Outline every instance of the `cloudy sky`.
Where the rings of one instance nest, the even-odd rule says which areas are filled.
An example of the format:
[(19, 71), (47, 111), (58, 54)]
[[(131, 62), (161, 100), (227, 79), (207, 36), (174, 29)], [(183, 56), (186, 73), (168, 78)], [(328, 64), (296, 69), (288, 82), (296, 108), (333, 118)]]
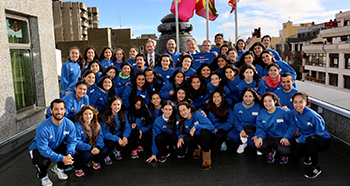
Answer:
[[(283, 24), (289, 20), (295, 24), (311, 22), (322, 23), (335, 18), (335, 14), (341, 11), (350, 11), (350, 0), (240, 0), (238, 4), (238, 32), (239, 38), (247, 39), (255, 28), (261, 27), (262, 36), (268, 34), (272, 36), (278, 37)], [(98, 7), (100, 14), (100, 27), (125, 28), (132, 28), (133, 37), (137, 37), (143, 34), (152, 34), (161, 35), (157, 30), (157, 26), (162, 23), (159, 21), (170, 12), (172, 0), (82, 0), (79, 2), (83, 2), (89, 7)], [(215, 21), (210, 22), (210, 32), (209, 36), (211, 41), (217, 32), (224, 33), (224, 39), (234, 41), (235, 39), (234, 12), (231, 14), (229, 13), (231, 9), (227, 4), (228, 0), (214, 0), (219, 16)], [(206, 38), (206, 23), (205, 19), (194, 14), (194, 17), (189, 20), (194, 26), (194, 30), (190, 34), (200, 43)]]

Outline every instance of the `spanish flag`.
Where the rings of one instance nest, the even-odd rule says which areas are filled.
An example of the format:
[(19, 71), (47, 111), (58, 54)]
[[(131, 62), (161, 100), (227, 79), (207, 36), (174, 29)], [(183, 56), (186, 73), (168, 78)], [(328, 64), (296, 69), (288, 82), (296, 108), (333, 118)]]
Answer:
[[(206, 6), (207, 0), (196, 0), (196, 14), (199, 16), (206, 18)], [(208, 6), (209, 8), (209, 20), (212, 21), (213, 21), (218, 17), (217, 10), (216, 11), (214, 0), (208, 0), (209, 2)]]
[[(194, 10), (196, 6), (196, 0), (178, 0), (178, 16), (182, 21), (187, 22), (194, 14)], [(176, 14), (175, 9), (175, 0), (173, 0), (173, 2), (170, 10), (171, 10), (172, 13)]]

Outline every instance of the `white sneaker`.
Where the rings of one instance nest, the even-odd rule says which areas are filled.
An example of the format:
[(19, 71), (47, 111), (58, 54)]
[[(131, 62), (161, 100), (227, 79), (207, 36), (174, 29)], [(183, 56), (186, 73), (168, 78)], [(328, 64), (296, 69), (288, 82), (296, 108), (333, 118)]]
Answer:
[(256, 152), (258, 156), (260, 156), (264, 154), (258, 150), (256, 151), (258, 152)]
[(243, 153), (245, 148), (247, 145), (247, 143), (244, 143), (240, 145), (239, 146), (237, 150), (237, 153), (241, 154), (242, 153)]
[(49, 178), (47, 174), (45, 177), (41, 178), (41, 180), (42, 186), (52, 186), (53, 184)]
[(64, 170), (57, 167), (57, 163), (52, 169), (51, 167), (51, 170), (53, 173), (57, 175), (57, 176), (60, 180), (64, 180), (68, 179), (68, 177), (64, 172)]

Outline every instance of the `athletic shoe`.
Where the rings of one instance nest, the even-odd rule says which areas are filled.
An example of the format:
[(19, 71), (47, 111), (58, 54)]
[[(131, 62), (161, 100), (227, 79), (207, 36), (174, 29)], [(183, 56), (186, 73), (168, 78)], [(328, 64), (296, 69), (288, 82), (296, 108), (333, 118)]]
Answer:
[(53, 173), (57, 175), (57, 176), (60, 180), (64, 180), (68, 179), (68, 177), (64, 172), (64, 170), (57, 167), (57, 163), (52, 169), (51, 167), (51, 170)]
[(134, 150), (131, 152), (131, 158), (134, 159), (139, 158), (137, 151), (138, 153), (138, 149)]
[(41, 178), (41, 180), (42, 186), (52, 186), (53, 184), (49, 178), (47, 174), (45, 177)]
[(264, 154), (258, 150), (256, 152), (258, 156), (260, 156)]
[(70, 166), (65, 169), (63, 170), (66, 172), (73, 170), (73, 168), (74, 167)]
[(311, 165), (312, 163), (311, 157), (305, 157), (304, 161), (303, 162), (304, 165)]
[(274, 157), (276, 153), (276, 152), (272, 147), (272, 152), (267, 155), (267, 162), (269, 163), (273, 163), (275, 159)]
[(288, 157), (286, 156), (281, 156), (279, 164), (284, 164), (288, 163)]
[(117, 160), (121, 160), (122, 158), (121, 151), (113, 150), (114, 156), (115, 154), (115, 159)]
[(179, 156), (181, 155), (177, 155), (177, 156), (179, 159), (183, 159), (185, 156), (186, 155)]
[(139, 145), (137, 150), (139, 151), (137, 152), (143, 152), (144, 150), (144, 148), (143, 147)]
[(167, 160), (167, 156), (161, 156), (159, 159), (160, 164), (161, 163), (163, 163)]
[(112, 165), (113, 163), (113, 162), (109, 156), (107, 156), (104, 160), (106, 165)]
[(77, 177), (81, 177), (85, 176), (85, 174), (83, 170), (81, 169), (79, 170), (75, 170), (75, 174)]
[(93, 163), (93, 169), (97, 170), (101, 169), (101, 167), (100, 163), (91, 162)]
[(316, 178), (320, 173), (321, 175), (322, 171), (319, 167), (315, 168), (317, 167), (313, 167), (311, 171), (307, 172), (304, 176), (307, 178)]
[(226, 151), (227, 149), (226, 141), (224, 141), (221, 146), (220, 151)]
[(248, 143), (244, 143), (240, 145), (239, 146), (237, 150), (238, 155), (239, 154), (243, 153), (245, 148), (246, 148), (247, 144)]

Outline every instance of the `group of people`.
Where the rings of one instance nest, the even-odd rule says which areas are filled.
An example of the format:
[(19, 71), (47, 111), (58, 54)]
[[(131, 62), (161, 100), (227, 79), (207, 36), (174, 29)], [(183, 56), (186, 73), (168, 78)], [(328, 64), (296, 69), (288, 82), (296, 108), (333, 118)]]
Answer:
[(145, 162), (157, 161), (164, 163), (172, 152), (180, 159), (190, 155), (195, 159), (202, 157), (202, 170), (208, 170), (211, 166), (211, 151), (216, 146), (222, 151), (227, 150), (227, 141), (238, 144), (237, 153), (243, 153), (246, 147), (256, 149), (257, 155), (266, 155), (268, 163), (274, 163), (276, 154), (280, 155), (279, 164), (286, 164), (292, 152), (296, 157), (305, 157), (304, 164), (310, 166), (310, 171), (304, 175), (308, 178), (315, 178), (322, 172), (318, 164), (318, 153), (327, 150), (330, 144), (330, 137), (324, 121), (320, 115), (309, 108), (310, 102), (306, 94), (298, 91), (295, 84), (296, 74), (293, 68), (279, 58), (278, 53), (268, 47), (271, 40), (270, 36), (264, 36), (261, 41), (254, 43), (249, 50), (245, 50), (245, 42), (239, 39), (234, 48), (223, 43), (223, 34), (216, 34), (214, 48), (208, 40), (203, 41), (203, 52), (196, 51), (197, 45), (194, 38), (187, 41), (188, 52), (180, 53), (175, 50), (176, 44), (172, 38), (167, 43), (167, 52), (161, 55), (154, 53), (155, 43), (152, 39), (146, 42), (147, 55), (140, 54), (135, 46), (129, 49), (129, 59), (125, 60), (125, 52), (119, 48), (114, 51), (110, 47), (105, 47), (98, 59), (96, 50), (92, 47), (87, 48), (82, 56), (77, 47), (71, 47), (69, 58), (62, 67), (61, 80), (62, 98), (53, 100), (46, 113), (48, 118), (37, 127), (36, 135), (29, 148), (32, 161), (37, 170), (37, 177), (41, 179), (43, 185), (53, 185), (46, 172), (52, 160), (59, 162), (50, 170), (63, 180), (68, 178), (64, 171), (74, 170), (77, 177), (85, 176), (84, 166), (89, 165), (98, 170), (103, 162), (107, 165), (114, 164), (111, 155), (117, 160), (121, 160), (128, 151), (133, 159), (137, 159), (144, 148), (151, 148), (152, 154)]

